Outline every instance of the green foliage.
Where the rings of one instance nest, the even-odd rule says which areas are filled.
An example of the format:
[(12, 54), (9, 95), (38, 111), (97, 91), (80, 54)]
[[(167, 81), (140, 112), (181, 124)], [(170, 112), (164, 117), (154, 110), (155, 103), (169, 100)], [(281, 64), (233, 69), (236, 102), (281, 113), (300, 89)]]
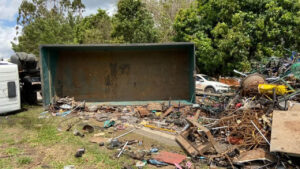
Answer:
[(45, 18), (53, 16), (61, 16), (65, 18), (72, 19), (78, 17), (80, 17), (85, 7), (81, 0), (72, 0), (74, 1), (66, 0), (23, 0), (18, 10), (18, 12), (17, 21), (18, 25), (24, 26), (28, 25), (33, 22), (37, 19), (41, 18)]
[(110, 42), (111, 38), (111, 31), (112, 27), (111, 18), (107, 15), (106, 11), (99, 9), (97, 14), (95, 15), (91, 15), (84, 18), (76, 27), (76, 37), (75, 41), (78, 43), (82, 44), (89, 43), (93, 43), (97, 44), (98, 43), (106, 43)]
[(152, 16), (156, 27), (158, 31), (159, 42), (169, 42), (173, 41), (173, 36), (175, 36), (175, 32), (172, 25), (173, 25), (176, 15), (177, 14), (179, 10), (188, 8), (196, 1), (194, 0), (161, 0), (157, 1), (141, 0), (146, 4), (146, 8), (148, 9)]
[(114, 26), (112, 34), (112, 37), (117, 39), (116, 41), (128, 43), (136, 43), (157, 42), (158, 37), (157, 37), (157, 30), (154, 28), (154, 23), (152, 18), (150, 14), (143, 3), (139, 0), (120, 0), (118, 4), (118, 9), (117, 13), (114, 17)]
[(20, 51), (30, 53), (34, 53), (37, 57), (39, 53), (39, 45), (44, 44), (68, 44), (73, 43), (74, 36), (74, 32), (73, 29), (69, 23), (64, 18), (60, 17), (51, 17), (49, 18), (39, 18), (37, 19), (33, 22), (23, 28), (23, 33), (21, 37), (20, 35), (18, 39), (19, 43), (17, 44), (13, 44), (13, 48), (15, 52)]
[(12, 43), (13, 49), (16, 52), (25, 52), (32, 53), (38, 56), (39, 52), (39, 45), (44, 44), (65, 44), (74, 43), (74, 39), (75, 33), (74, 28), (77, 23), (81, 20), (81, 15), (84, 9), (84, 5), (82, 4), (81, 0), (72, 0), (74, 1), (66, 0), (23, 0), (20, 6), (17, 18), (17, 24), (23, 28), (21, 34), (18, 38), (19, 44)]
[(202, 73), (213, 74), (232, 74), (232, 69), (238, 69), (244, 71), (250, 70), (250, 60), (255, 59), (260, 60), (266, 57), (277, 56), (281, 57), (287, 52), (283, 49), (299, 50), (299, 32), (300, 24), (299, 20), (300, 14), (300, 2), (296, 0), (245, 0), (241, 1), (223, 0), (198, 0), (198, 4), (188, 9), (182, 10), (177, 15), (174, 25), (175, 32), (174, 41), (191, 41), (195, 43), (196, 49), (197, 65)]

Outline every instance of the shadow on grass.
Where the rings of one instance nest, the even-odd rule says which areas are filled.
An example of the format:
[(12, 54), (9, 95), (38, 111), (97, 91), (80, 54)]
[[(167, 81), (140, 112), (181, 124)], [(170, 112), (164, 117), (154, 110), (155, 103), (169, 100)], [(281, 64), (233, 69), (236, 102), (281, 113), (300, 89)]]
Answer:
[(26, 129), (33, 129), (35, 124), (40, 123), (38, 122), (43, 122), (42, 120), (38, 119), (39, 114), (43, 111), (42, 107), (38, 106), (33, 106), (23, 105), (21, 110), (4, 114), (0, 115), (0, 126), (3, 127), (15, 127), (19, 125)]
[(3, 116), (12, 116), (23, 112), (28, 111), (28, 109), (23, 107), (19, 110), (14, 111), (1, 114), (0, 113), (0, 117)]

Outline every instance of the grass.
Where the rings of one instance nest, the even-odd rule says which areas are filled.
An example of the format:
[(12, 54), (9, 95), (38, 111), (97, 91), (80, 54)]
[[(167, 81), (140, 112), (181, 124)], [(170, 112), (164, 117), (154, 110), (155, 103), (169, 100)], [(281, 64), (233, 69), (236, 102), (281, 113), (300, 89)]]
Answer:
[(5, 150), (5, 152), (9, 155), (14, 156), (20, 153), (21, 152), (20, 149), (19, 149), (15, 147), (10, 147)]
[[(5, 158), (0, 158), (0, 169), (18, 169), (29, 168), (42, 169), (46, 168), (57, 169), (61, 169), (68, 165), (74, 165), (78, 169), (117, 169), (121, 168), (125, 165), (134, 166), (136, 161), (126, 156), (121, 156), (118, 160), (114, 156), (117, 150), (112, 151), (89, 142), (89, 139), (94, 133), (88, 134), (83, 138), (76, 136), (74, 136), (72, 131), (68, 132), (64, 130), (60, 131), (58, 129), (59, 124), (63, 117), (53, 117), (49, 114), (47, 118), (38, 118), (44, 110), (39, 106), (24, 106), (27, 110), (15, 114), (0, 116), (0, 157), (5, 155)], [(123, 139), (143, 139), (143, 149), (148, 149), (152, 145), (159, 145), (161, 150), (174, 151), (174, 147), (163, 146), (154, 141), (149, 138), (145, 139), (140, 136), (132, 134), (123, 137)], [(75, 158), (74, 155), (79, 148), (86, 148), (86, 153), (80, 158)], [(107, 130), (107, 137), (113, 137), (121, 134), (113, 132), (109, 134), (108, 130), (113, 129), (111, 128)], [(72, 128), (82, 129), (82, 123), (76, 125)], [(147, 164), (144, 169), (153, 168), (157, 168)], [(174, 168), (174, 166), (169, 166), (168, 168)], [(67, 127), (62, 125), (60, 128)], [(100, 133), (104, 131), (96, 131)], [(79, 119), (74, 119), (75, 121)]]
[[(6, 158), (0, 158), (0, 168), (10, 169), (11, 168), (55, 168), (60, 169), (67, 165), (74, 165), (77, 169), (84, 168), (82, 169), (91, 168), (122, 168), (122, 166), (132, 160), (125, 157), (123, 157), (117, 160), (111, 157), (112, 153), (104, 148), (100, 148), (95, 144), (89, 143), (87, 138), (82, 138), (74, 136), (72, 132), (61, 132), (57, 130), (58, 123), (62, 117), (55, 117), (49, 116), (49, 118), (38, 118), (43, 110), (43, 108), (38, 106), (24, 106), (28, 110), (18, 113), (4, 116), (0, 116), (0, 156), (10, 156)], [(75, 158), (74, 155), (77, 149), (85, 147), (86, 151), (82, 158)]]
[(33, 160), (29, 157), (19, 157), (21, 158), (17, 158), (17, 162), (19, 165), (23, 165), (30, 164), (32, 161)]

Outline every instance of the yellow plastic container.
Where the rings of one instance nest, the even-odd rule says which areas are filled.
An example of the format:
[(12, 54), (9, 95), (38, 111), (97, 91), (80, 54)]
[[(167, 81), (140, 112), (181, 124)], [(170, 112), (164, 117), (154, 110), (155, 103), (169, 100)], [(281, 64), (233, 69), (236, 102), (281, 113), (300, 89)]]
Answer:
[(273, 89), (275, 89), (276, 95), (284, 95), (290, 92), (287, 90), (287, 86), (283, 85), (269, 84), (259, 84), (258, 86), (258, 90), (260, 94), (274, 95), (273, 94)]

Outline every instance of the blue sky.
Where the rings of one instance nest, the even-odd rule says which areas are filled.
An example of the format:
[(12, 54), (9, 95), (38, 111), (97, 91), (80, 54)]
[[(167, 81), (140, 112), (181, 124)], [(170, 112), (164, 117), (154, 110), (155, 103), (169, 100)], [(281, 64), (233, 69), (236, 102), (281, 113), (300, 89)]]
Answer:
[[(16, 19), (19, 5), (21, 4), (22, 0), (0, 0), (0, 58), (6, 58), (10, 57), (13, 53), (13, 51), (11, 48), (11, 43), (12, 41), (16, 43), (18, 42), (12, 40), (16, 37), (16, 32), (15, 28), (16, 24)], [(118, 0), (82, 0), (86, 7), (86, 9), (84, 13), (84, 15), (88, 15), (98, 12), (96, 11), (100, 8), (106, 10), (111, 16), (116, 10), (116, 5)]]

